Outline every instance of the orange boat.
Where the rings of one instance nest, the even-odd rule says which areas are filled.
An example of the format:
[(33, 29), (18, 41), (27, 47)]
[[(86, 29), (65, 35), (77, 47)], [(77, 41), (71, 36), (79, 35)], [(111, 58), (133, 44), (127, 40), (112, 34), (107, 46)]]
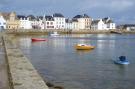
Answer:
[(83, 44), (78, 44), (74, 46), (76, 47), (75, 48), (78, 50), (87, 50), (94, 49), (96, 47), (94, 46)]
[(46, 39), (42, 38), (31, 38), (32, 41), (46, 41)]

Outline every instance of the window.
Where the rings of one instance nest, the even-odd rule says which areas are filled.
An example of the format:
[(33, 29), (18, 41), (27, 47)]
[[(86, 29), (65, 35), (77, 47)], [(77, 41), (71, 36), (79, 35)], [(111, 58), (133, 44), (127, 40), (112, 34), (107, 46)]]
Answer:
[(51, 22), (51, 25), (53, 25), (53, 22)]

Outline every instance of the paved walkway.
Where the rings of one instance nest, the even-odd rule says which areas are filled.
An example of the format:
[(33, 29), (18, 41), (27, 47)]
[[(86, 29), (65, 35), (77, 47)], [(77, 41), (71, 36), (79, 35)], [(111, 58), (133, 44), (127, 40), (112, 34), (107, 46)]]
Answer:
[(6, 59), (5, 61), (5, 55), (4, 48), (1, 41), (1, 37), (0, 40), (0, 89), (9, 89), (8, 80), (7, 74), (6, 61), (5, 63)]

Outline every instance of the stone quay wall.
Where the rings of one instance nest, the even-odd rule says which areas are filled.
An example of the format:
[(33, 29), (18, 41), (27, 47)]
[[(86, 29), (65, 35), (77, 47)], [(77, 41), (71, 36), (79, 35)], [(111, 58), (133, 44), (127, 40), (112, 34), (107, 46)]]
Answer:
[(30, 62), (23, 54), (21, 51), (12, 40), (12, 37), (7, 36), (3, 36), (3, 38), (5, 49), (7, 60), (8, 67), (9, 83), (11, 88), (9, 89), (49, 89), (45, 82), (43, 80), (40, 76), (37, 71)]
[(128, 31), (124, 29), (120, 29), (108, 30), (96, 30), (88, 29), (76, 30), (62, 29), (5, 29), (5, 32), (7, 33), (11, 33), (15, 34), (13, 33), (18, 34), (48, 34), (48, 33), (56, 31), (61, 34), (110, 34), (112, 31), (122, 33), (135, 33), (135, 31)]

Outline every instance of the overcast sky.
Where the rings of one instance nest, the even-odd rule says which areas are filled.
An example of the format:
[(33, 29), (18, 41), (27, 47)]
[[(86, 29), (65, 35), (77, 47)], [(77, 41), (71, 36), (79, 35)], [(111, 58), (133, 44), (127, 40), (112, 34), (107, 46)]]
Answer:
[(70, 18), (71, 18), (78, 14), (82, 14), (86, 13), (87, 14), (91, 17), (95, 19), (100, 18), (107, 17), (111, 17), (115, 22), (120, 24), (121, 23), (131, 23), (135, 24), (135, 0), (0, 0), (0, 11), (5, 12), (16, 11), (18, 15), (19, 14), (22, 14), (27, 15), (31, 14), (36, 15), (44, 15), (44, 14), (48, 15), (48, 14), (50, 15), (57, 12), (58, 13), (62, 13), (65, 17)]

